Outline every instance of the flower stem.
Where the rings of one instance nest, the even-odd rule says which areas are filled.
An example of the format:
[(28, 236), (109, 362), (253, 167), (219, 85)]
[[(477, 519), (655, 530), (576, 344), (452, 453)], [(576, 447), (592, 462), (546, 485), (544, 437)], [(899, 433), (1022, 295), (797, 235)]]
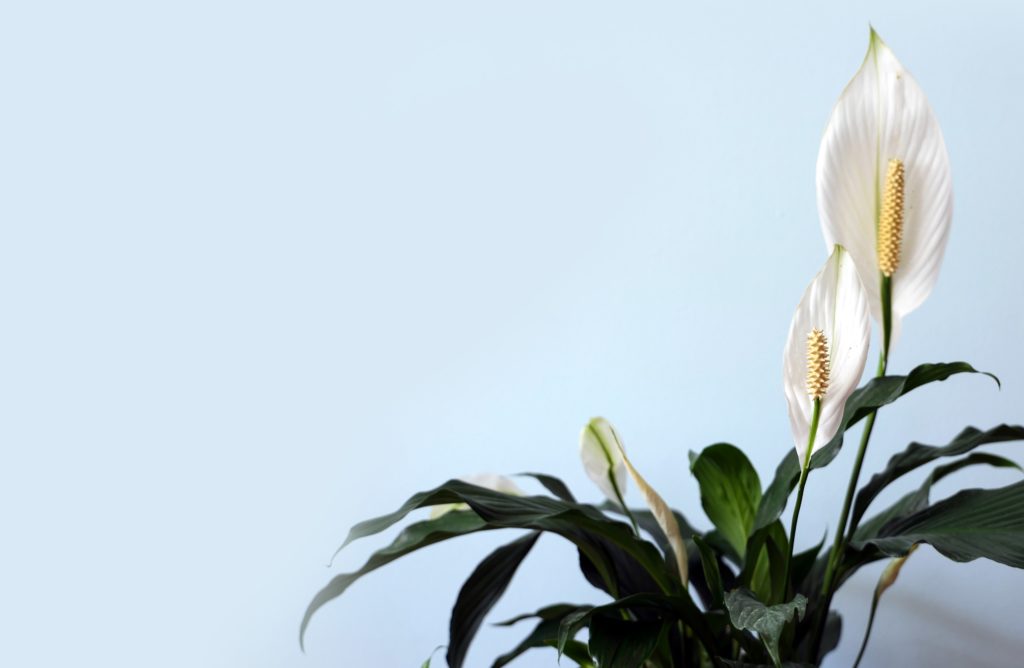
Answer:
[[(824, 605), (821, 610), (813, 647), (814, 657), (818, 654), (832, 599), (834, 595), (833, 587), (842, 556), (848, 541), (855, 530), (855, 526), (850, 526), (850, 536), (846, 535), (848, 519), (867, 447), (877, 415), (877, 409), (867, 416), (856, 458), (849, 482), (833, 544), (826, 567), (821, 595)], [(891, 306), (891, 278), (881, 274), (881, 301), (883, 320), (883, 338), (876, 378), (886, 375), (892, 327)]]
[[(821, 399), (816, 397), (813, 401), (813, 410), (807, 446), (799, 480), (798, 493), (793, 513), (789, 535), (789, 550), (786, 562), (785, 576), (783, 581), (787, 591), (786, 600), (789, 596), (791, 567), (795, 545), (796, 530), (807, 478), (809, 473), (809, 466), (814, 444), (821, 411)], [(795, 590), (795, 586), (791, 588)]]

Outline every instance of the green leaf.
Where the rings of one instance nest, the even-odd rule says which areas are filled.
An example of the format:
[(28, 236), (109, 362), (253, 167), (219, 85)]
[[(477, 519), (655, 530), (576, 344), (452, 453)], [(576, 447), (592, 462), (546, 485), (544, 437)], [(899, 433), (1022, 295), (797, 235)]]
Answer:
[(726, 596), (725, 603), (734, 626), (741, 630), (751, 630), (758, 634), (769, 653), (775, 666), (781, 666), (778, 643), (785, 625), (796, 616), (798, 620), (806, 611), (807, 599), (798, 593), (791, 602), (767, 606), (757, 599), (750, 591), (738, 589), (732, 591)]
[(708, 544), (699, 536), (695, 534), (691, 537), (698, 548), (705, 577), (712, 600), (715, 607), (721, 608), (724, 600), (724, 593), (721, 574), (719, 567), (717, 556)]
[(742, 451), (730, 444), (720, 443), (706, 447), (699, 456), (691, 456), (691, 470), (700, 484), (702, 506), (709, 518), (732, 547), (739, 559), (743, 559), (761, 497), (761, 484), (756, 471)]
[[(589, 609), (590, 606), (580, 606), (568, 604), (559, 604), (541, 609), (534, 613), (519, 616), (498, 624), (500, 626), (507, 626), (526, 619), (535, 618), (539, 620), (532, 632), (512, 650), (498, 657), (492, 665), (492, 668), (502, 668), (532, 648), (550, 647), (557, 648), (560, 623), (568, 614)], [(582, 658), (576, 651), (580, 646), (588, 661), (590, 656), (584, 644), (578, 643), (579, 647), (573, 649), (571, 640), (566, 646), (565, 654), (582, 665), (588, 665), (583, 663)]]
[(789, 553), (788, 538), (781, 522), (777, 521), (768, 526), (755, 531), (748, 542), (746, 552), (746, 558), (740, 578), (742, 583), (751, 589), (758, 596), (767, 601), (782, 601), (786, 594), (785, 579), (785, 561)]
[[(964, 361), (955, 363), (926, 364), (915, 367), (907, 376), (885, 376), (873, 379), (852, 393), (845, 404), (843, 418), (836, 434), (831, 441), (813, 455), (810, 464), (811, 469), (820, 468), (830, 463), (837, 455), (843, 443), (844, 432), (875, 410), (926, 384), (945, 380), (953, 375), (964, 373), (981, 373), (994, 379), (999, 384), (998, 378), (992, 374), (978, 371)], [(801, 468), (794, 448), (790, 448), (777, 468), (775, 477), (765, 492), (757, 511), (754, 528), (759, 529), (778, 519), (785, 508), (789, 495), (797, 484)]]
[(322, 606), (342, 594), (351, 583), (366, 573), (418, 548), (450, 537), (484, 529), (519, 528), (555, 533), (572, 542), (590, 561), (610, 588), (614, 589), (614, 567), (600, 541), (609, 541), (638, 563), (654, 580), (663, 591), (671, 591), (673, 587), (665, 569), (665, 561), (655, 546), (637, 537), (629, 525), (611, 520), (592, 506), (571, 503), (543, 496), (517, 496), (495, 491), (457, 480), (450, 480), (436, 489), (414, 495), (397, 511), (356, 525), (350, 532), (346, 545), (353, 540), (382, 531), (398, 522), (415, 509), (429, 506), (464, 503), (474, 512), (457, 512), (444, 515), (431, 522), (438, 522), (453, 514), (457, 519), (453, 523), (463, 522), (451, 530), (436, 532), (430, 522), (419, 523), (416, 534), (395, 544), (380, 553), (375, 554), (360, 571), (336, 577), (316, 595), (308, 607), (300, 627), (300, 644), (311, 617)]
[(944, 446), (931, 446), (913, 442), (903, 451), (891, 457), (885, 469), (875, 475), (858, 492), (854, 506), (851, 521), (855, 527), (874, 498), (889, 484), (900, 477), (939, 458), (963, 454), (983, 445), (1000, 442), (1024, 440), (1024, 427), (1003, 424), (983, 432), (974, 427), (967, 427), (952, 441)]
[(429, 657), (428, 657), (422, 665), (421, 668), (430, 668), (431, 662), (435, 653), (445, 646), (437, 646), (433, 651)]
[(692, 629), (695, 635), (709, 653), (715, 655), (717, 649), (715, 639), (707, 619), (688, 596), (671, 596), (660, 594), (637, 594), (628, 596), (607, 604), (569, 614), (562, 620), (559, 633), (559, 650), (582, 629), (590, 624), (591, 619), (599, 615), (612, 616), (622, 610), (626, 610), (638, 616), (647, 616), (645, 612), (656, 612), (667, 621), (679, 620)]
[(505, 591), (523, 559), (527, 556), (539, 537), (540, 532), (532, 532), (495, 550), (479, 564), (462, 587), (452, 611), (449, 642), (446, 658), (449, 668), (461, 668), (470, 645), (484, 618)]
[(481, 518), (471, 511), (453, 511), (434, 519), (415, 523), (405, 528), (390, 545), (374, 553), (359, 570), (336, 576), (314, 598), (309, 605), (302, 621), (300, 629), (300, 646), (303, 646), (304, 633), (314, 612), (327, 602), (341, 595), (350, 585), (363, 576), (399, 558), (416, 550), (441, 541), (486, 529), (487, 525)]
[(942, 466), (936, 467), (917, 489), (901, 497), (896, 503), (856, 528), (853, 541), (860, 542), (878, 536), (882, 528), (890, 522), (925, 508), (928, 504), (932, 486), (946, 476), (968, 466), (983, 464), (999, 467), (1021, 469), (1016, 463), (1000, 456), (986, 453), (973, 453), (968, 456)]
[(636, 668), (643, 665), (654, 651), (667, 627), (666, 623), (661, 621), (629, 621), (619, 618), (604, 616), (597, 616), (590, 622), (590, 636), (589, 647), (590, 653), (601, 668)]
[(791, 570), (792, 574), (792, 585), (796, 591), (799, 586), (811, 572), (818, 556), (824, 544), (827, 534), (823, 534), (821, 541), (815, 546), (805, 551), (795, 554), (793, 558)]
[(863, 544), (874, 545), (889, 556), (904, 556), (917, 543), (928, 543), (946, 557), (961, 563), (983, 557), (1018, 568), (1024, 568), (1024, 481), (1000, 488), (966, 490), (901, 519), (889, 523), (882, 528), (877, 537), (866, 540)]

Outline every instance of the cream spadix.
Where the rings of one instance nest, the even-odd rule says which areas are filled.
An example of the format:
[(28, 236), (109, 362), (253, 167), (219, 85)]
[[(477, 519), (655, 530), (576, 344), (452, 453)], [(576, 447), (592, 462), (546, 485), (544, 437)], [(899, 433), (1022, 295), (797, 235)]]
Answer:
[[(688, 559), (679, 524), (669, 506), (632, 465), (626, 454), (620, 438), (613, 425), (603, 417), (596, 417), (590, 421), (581, 433), (581, 453), (587, 473), (611, 500), (625, 507), (624, 501), (621, 497), (625, 490), (625, 476), (627, 472), (636, 485), (673, 550), (680, 580), (685, 585), (688, 581)], [(605, 457), (606, 464), (602, 466), (596, 465), (599, 453)], [(615, 474), (621, 472), (621, 481)], [(618, 500), (613, 494), (620, 494)]]
[(784, 352), (784, 387), (794, 441), (802, 466), (805, 462), (816, 400), (820, 402), (820, 411), (812, 453), (825, 446), (838, 430), (846, 400), (856, 387), (864, 371), (870, 336), (867, 297), (850, 256), (842, 247), (837, 245), (823, 267), (808, 286), (794, 314)]
[(884, 277), (889, 279), (891, 288), (891, 341), (897, 337), (902, 317), (919, 306), (928, 297), (937, 279), (952, 218), (953, 195), (949, 159), (939, 125), (923, 91), (873, 29), (865, 61), (839, 98), (824, 133), (817, 162), (817, 192), (819, 213), (827, 246), (842, 244), (854, 259), (867, 293), (872, 314), (879, 323), (884, 323), (882, 293)]

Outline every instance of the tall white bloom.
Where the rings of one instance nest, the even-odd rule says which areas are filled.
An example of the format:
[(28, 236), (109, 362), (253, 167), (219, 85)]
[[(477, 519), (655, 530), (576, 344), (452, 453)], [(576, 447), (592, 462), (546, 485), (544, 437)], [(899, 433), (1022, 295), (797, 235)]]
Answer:
[(623, 498), (627, 473), (633, 479), (656, 521), (668, 540), (674, 554), (679, 577), (684, 586), (688, 583), (688, 556), (678, 522), (671, 509), (659, 494), (633, 466), (626, 454), (621, 440), (613, 425), (606, 418), (596, 417), (591, 420), (581, 433), (581, 456), (588, 475), (612, 501), (622, 506), (632, 520), (632, 515), (627, 509)]
[(865, 287), (873, 317), (885, 326), (886, 285), (891, 289), (891, 332), (885, 343), (897, 338), (902, 317), (919, 306), (929, 295), (937, 279), (951, 223), (953, 199), (949, 158), (939, 125), (922, 89), (872, 28), (865, 60), (838, 100), (823, 136), (817, 163), (817, 189), (819, 213), (827, 247), (841, 243), (851, 254)]
[(837, 245), (823, 267), (808, 286), (794, 314), (784, 353), (784, 387), (794, 442), (802, 467), (806, 464), (807, 449), (814, 420), (815, 404), (819, 404), (819, 412), (812, 453), (825, 446), (838, 430), (846, 401), (857, 386), (864, 370), (870, 337), (867, 297), (849, 254)]

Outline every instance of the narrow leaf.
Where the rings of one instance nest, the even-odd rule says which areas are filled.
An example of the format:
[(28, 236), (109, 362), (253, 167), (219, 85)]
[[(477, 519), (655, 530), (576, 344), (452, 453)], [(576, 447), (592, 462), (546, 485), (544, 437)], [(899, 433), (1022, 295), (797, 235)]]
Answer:
[(527, 556), (539, 537), (540, 532), (533, 532), (495, 550), (478, 565), (462, 587), (452, 611), (449, 642), (446, 658), (450, 668), (461, 668), (470, 645), (484, 618), (505, 591), (523, 559)]

